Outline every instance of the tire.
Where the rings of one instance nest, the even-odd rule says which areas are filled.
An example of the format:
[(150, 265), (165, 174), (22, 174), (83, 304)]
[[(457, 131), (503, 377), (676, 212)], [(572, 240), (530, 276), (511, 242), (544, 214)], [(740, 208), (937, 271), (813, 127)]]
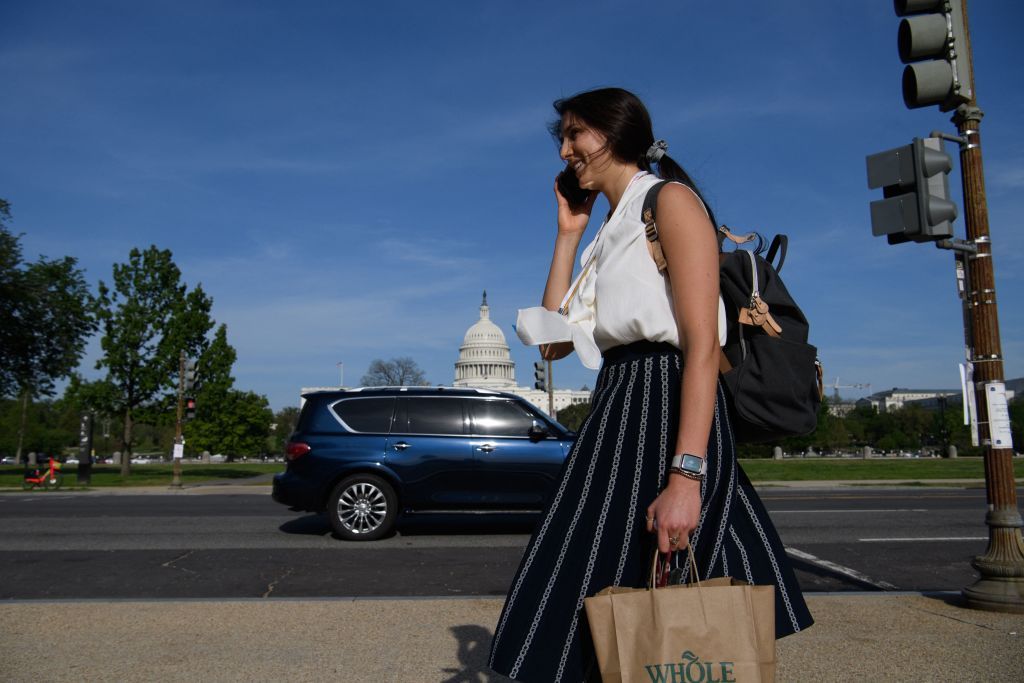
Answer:
[(62, 484), (63, 476), (62, 472), (56, 472), (52, 478), (48, 476), (44, 479), (44, 488), (52, 490), (56, 490), (60, 488)]
[(35, 483), (30, 481), (27, 479), (23, 479), (22, 484), (22, 489), (25, 490), (29, 490), (35, 487)]
[(398, 514), (398, 505), (397, 496), (392, 486), (380, 477), (370, 474), (356, 474), (343, 479), (333, 490), (328, 500), (326, 514), (336, 535), (345, 540), (356, 541), (367, 541), (376, 540), (392, 533)]

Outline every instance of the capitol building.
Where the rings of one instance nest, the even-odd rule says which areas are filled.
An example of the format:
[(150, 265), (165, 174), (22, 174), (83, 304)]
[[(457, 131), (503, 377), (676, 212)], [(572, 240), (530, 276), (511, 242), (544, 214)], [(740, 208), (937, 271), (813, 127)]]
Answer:
[[(522, 397), (546, 413), (549, 402), (548, 392), (517, 385), (515, 377), (515, 362), (511, 359), (510, 350), (503, 332), (490, 318), (490, 313), (485, 290), (479, 310), (479, 320), (470, 327), (465, 334), (455, 366), (454, 386), (488, 389), (511, 393)], [(556, 413), (569, 406), (590, 401), (590, 392), (582, 390), (554, 389), (553, 405)]]

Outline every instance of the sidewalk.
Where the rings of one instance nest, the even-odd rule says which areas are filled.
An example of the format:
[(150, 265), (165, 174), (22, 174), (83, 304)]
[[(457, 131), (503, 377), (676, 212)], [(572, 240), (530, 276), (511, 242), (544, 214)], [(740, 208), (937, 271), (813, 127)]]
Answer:
[[(0, 604), (4, 651), (0, 664), (0, 678), (7, 681), (314, 681), (420, 683), (462, 683), (507, 681), (486, 671), (486, 656), (503, 600), (496, 598), (458, 599), (369, 599), (209, 601), (31, 602)], [(808, 601), (817, 623), (806, 631), (778, 641), (778, 681), (947, 681), (1017, 680), (1024, 668), (1024, 616), (970, 610), (951, 604), (956, 596), (881, 594), (808, 595)]]

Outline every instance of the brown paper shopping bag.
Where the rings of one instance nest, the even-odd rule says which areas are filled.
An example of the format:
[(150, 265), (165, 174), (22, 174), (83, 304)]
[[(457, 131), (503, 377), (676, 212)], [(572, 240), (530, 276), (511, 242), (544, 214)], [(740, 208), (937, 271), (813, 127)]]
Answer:
[(774, 587), (752, 585), (726, 577), (691, 584), (649, 589), (609, 587), (584, 601), (603, 683), (761, 683), (773, 681), (775, 668)]

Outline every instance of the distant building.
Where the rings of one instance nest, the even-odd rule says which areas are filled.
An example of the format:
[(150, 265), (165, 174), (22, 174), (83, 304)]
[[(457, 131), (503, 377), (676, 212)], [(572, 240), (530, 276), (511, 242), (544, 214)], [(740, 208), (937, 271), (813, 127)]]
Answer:
[[(518, 386), (515, 377), (515, 362), (511, 359), (510, 350), (502, 330), (491, 320), (485, 292), (479, 310), (479, 319), (466, 331), (455, 367), (454, 386), (481, 388), (503, 391), (521, 396), (547, 414), (549, 401), (547, 392), (528, 387)], [(574, 404), (590, 402), (590, 392), (586, 390), (555, 389), (553, 399), (555, 413)]]
[[(466, 331), (455, 366), (453, 386), (486, 389), (511, 393), (520, 396), (548, 415), (549, 398), (547, 392), (528, 387), (518, 386), (515, 377), (515, 362), (511, 359), (510, 350), (502, 330), (491, 320), (485, 291), (479, 310), (479, 319)], [(589, 402), (591, 394), (589, 390), (554, 389), (553, 404), (555, 413), (572, 405)], [(336, 390), (340, 387), (302, 387), (300, 394), (323, 390)], [(305, 402), (300, 397), (300, 406)]]
[(961, 394), (959, 389), (954, 390), (948, 389), (937, 390), (931, 389), (911, 389), (895, 388), (875, 393), (856, 402), (857, 407), (869, 406), (882, 413), (900, 409), (909, 404), (915, 404), (924, 407), (939, 408), (940, 398), (944, 398), (951, 403), (951, 398), (959, 402)]
[[(944, 408), (952, 408), (961, 406), (962, 400), (962, 392), (958, 389), (935, 390), (919, 389), (906, 389), (895, 388), (891, 390), (878, 392), (856, 402), (856, 407), (869, 406), (882, 413), (913, 405), (929, 410), (938, 410)], [(1016, 393), (1011, 386), (1020, 386), (1020, 380), (1008, 380), (1006, 384), (1006, 397), (1008, 402), (1015, 397)]]

